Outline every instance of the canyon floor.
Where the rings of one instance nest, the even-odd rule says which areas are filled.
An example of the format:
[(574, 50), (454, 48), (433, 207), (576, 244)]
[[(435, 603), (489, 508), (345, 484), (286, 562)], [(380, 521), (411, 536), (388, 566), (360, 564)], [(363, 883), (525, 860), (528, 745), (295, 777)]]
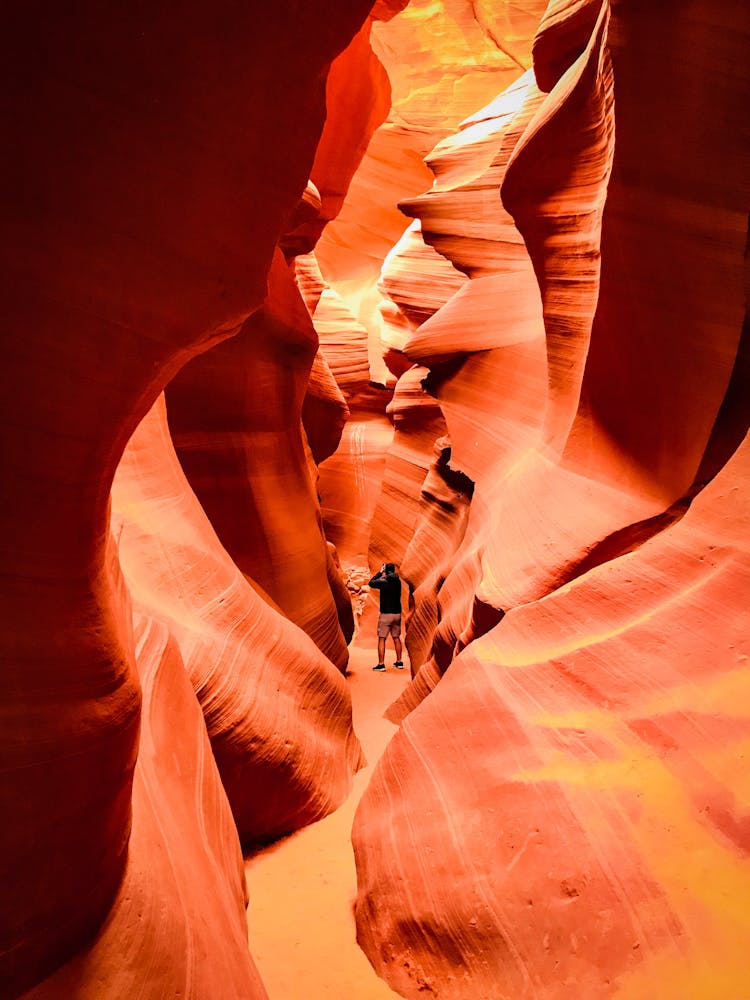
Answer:
[(410, 673), (392, 668), (395, 657), (389, 640), (386, 658), (388, 668), (385, 674), (371, 670), (377, 659), (375, 632), (376, 613), (369, 607), (350, 650), (349, 681), (352, 696), (355, 728), (364, 749), (368, 763), (355, 778), (354, 788), (347, 802), (337, 812), (246, 859), (246, 874), (250, 900), (247, 917), (251, 952), (272, 1000), (389, 1000), (397, 995), (376, 974), (356, 942), (353, 906), (356, 893), (356, 873), (350, 837), (354, 813), (375, 766), (396, 728), (382, 717), (387, 706), (402, 692)]

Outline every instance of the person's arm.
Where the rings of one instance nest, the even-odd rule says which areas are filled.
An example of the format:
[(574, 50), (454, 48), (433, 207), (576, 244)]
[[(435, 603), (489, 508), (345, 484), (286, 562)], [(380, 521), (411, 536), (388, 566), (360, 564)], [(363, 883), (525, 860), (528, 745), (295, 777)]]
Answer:
[(379, 589), (384, 585), (386, 577), (385, 576), (384, 566), (370, 579), (368, 586), (373, 587)]

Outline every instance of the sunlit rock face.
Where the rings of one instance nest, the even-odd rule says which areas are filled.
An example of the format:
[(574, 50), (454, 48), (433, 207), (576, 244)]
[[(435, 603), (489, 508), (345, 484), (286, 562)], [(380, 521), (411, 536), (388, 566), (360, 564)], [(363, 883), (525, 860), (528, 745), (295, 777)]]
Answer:
[[(5, 343), (2, 400), (3, 482), (13, 484), (2, 504), (4, 613), (3, 656), (4, 699), (0, 717), (3, 896), (0, 905), (0, 981), (12, 996), (41, 979), (91, 939), (110, 910), (127, 869), (141, 702), (130, 609), (107, 533), (110, 483), (126, 441), (172, 375), (193, 353), (234, 332), (262, 302), (273, 248), (305, 186), (324, 119), (324, 85), (327, 66), (362, 26), (368, 2), (272, 4), (260, 15), (254, 5), (188, 3), (176, 9), (26, 4), (17, 10), (2, 32), (4, 140), (13, 155), (4, 157), (2, 266)], [(245, 971), (216, 973), (255, 989), (244, 951), (239, 959)], [(215, 969), (230, 964), (225, 948), (206, 948)], [(181, 989), (182, 973), (177, 972), (165, 995)], [(203, 875), (190, 866), (189, 878), (203, 884)], [(162, 891), (153, 875), (154, 901)]]
[(253, 589), (221, 544), (185, 478), (168, 433), (165, 407), (162, 400), (150, 411), (130, 441), (117, 472), (113, 488), (113, 531), (118, 540), (120, 562), (134, 602), (170, 629), (178, 645), (193, 688), (203, 711), (213, 752), (243, 844), (252, 844), (283, 835), (328, 813), (345, 798), (361, 757), (351, 726), (351, 704), (344, 680), (308, 637)]
[[(266, 998), (245, 946), (240, 841), (264, 841), (324, 815), (342, 800), (361, 761), (343, 677), (353, 619), (340, 565), (398, 559), (414, 600), (406, 643), (418, 675), (389, 714), (402, 724), (356, 815), (359, 939), (380, 974), (404, 995), (494, 1000), (506, 997), (734, 1000), (747, 992), (748, 594), (748, 339), (742, 328), (747, 209), (748, 14), (736, 0), (640, 4), (628, 0), (470, 1), (396, 0), (253, 4), (53, 5), (32, 1), (16, 8), (2, 30), (4, 326), (2, 564), (5, 629), (2, 637), (0, 991), (10, 997)], [(168, 400), (182, 459), (205, 511), (178, 467), (157, 397), (184, 365)]]
[(668, 998), (742, 996), (746, 972), (748, 848), (743, 809), (749, 732), (746, 595), (750, 574), (747, 530), (748, 443), (694, 502), (684, 519), (634, 552), (597, 568), (551, 596), (509, 612), (501, 624), (463, 650), (431, 696), (407, 718), (373, 778), (354, 825), (361, 891), (358, 906), (359, 939), (377, 968), (402, 994), (456, 997), (537, 996), (645, 997), (653, 990)]
[(313, 250), (323, 228), (339, 211), (348, 186), (371, 137), (390, 107), (390, 89), (385, 71), (370, 47), (370, 18), (332, 65), (326, 83), (327, 117), (312, 167), (310, 180), (275, 258), (264, 308), (249, 319), (238, 336), (188, 363), (168, 388), (169, 419), (177, 451), (189, 479), (225, 546), (246, 576), (258, 582), (280, 608), (315, 640), (321, 650), (343, 671), (348, 661), (345, 640), (352, 637), (352, 608), (335, 554), (328, 551), (316, 497), (318, 470), (305, 460), (306, 437), (315, 464), (336, 452), (346, 419), (369, 391), (368, 336), (340, 296), (322, 277)]
[[(545, 3), (525, 4), (523, 13), (503, 4), (501, 14), (456, 0), (414, 0), (397, 18), (372, 24), (372, 46), (388, 73), (393, 95), (391, 114), (373, 135), (337, 218), (326, 227), (315, 249), (324, 277), (367, 333), (370, 379), (391, 388), (411, 363), (401, 353), (404, 338), (433, 311), (441, 306), (465, 279), (448, 260), (424, 244), (417, 228), (409, 229), (396, 203), (421, 195), (432, 178), (422, 158), (466, 116), (491, 98), (531, 63), (531, 43)], [(326, 528), (348, 560), (362, 563), (372, 529), (372, 560), (401, 559), (416, 521), (420, 485), (433, 459), (434, 437), (430, 428), (420, 433), (422, 445), (405, 433), (400, 406), (409, 399), (404, 419), (416, 431), (418, 386), (412, 378), (406, 391), (372, 397), (352, 418), (339, 451), (321, 470), (321, 490)], [(378, 4), (372, 14), (378, 18), (397, 4)], [(389, 422), (395, 427), (394, 444), (384, 459), (390, 435)], [(424, 413), (437, 408), (425, 396)], [(345, 503), (347, 495), (357, 494), (357, 504)], [(501, 19), (508, 44), (498, 33)]]
[[(445, 476), (462, 467), (453, 463), (446, 406), (435, 401), (437, 366), (442, 380), (456, 372), (467, 353), (503, 347), (510, 341), (538, 337), (542, 356), (543, 341), (538, 302), (525, 294), (524, 282), (534, 284), (534, 275), (522, 238), (497, 199), (497, 188), (512, 145), (505, 132), (533, 82), (527, 73), (505, 97), (476, 113), (476, 106), (493, 97), (530, 64), (533, 38), (544, 4), (530, 5), (522, 15), (508, 5), (498, 5), (493, 19), (504, 26), (498, 32), (486, 10), (450, 4), (409, 7), (416, 39), (432, 37), (442, 74), (430, 73), (425, 50), (391, 69), (396, 80), (418, 76), (423, 90), (401, 94), (405, 117), (438, 140), (461, 122), (460, 132), (441, 141), (425, 160), (434, 175), (434, 189), (420, 198), (400, 196), (401, 210), (417, 217), (384, 261), (379, 281), (383, 360), (400, 381), (389, 409), (396, 431), (387, 458), (382, 491), (372, 528), (371, 559), (374, 565), (386, 558), (398, 560), (416, 601), (415, 627), (409, 638), (413, 666), (420, 666), (428, 657), (432, 633), (440, 618), (437, 590), (448, 572), (465, 524), (467, 480), (456, 494)], [(435, 501), (436, 493), (456, 499), (461, 512), (454, 525), (444, 504)], [(485, 368), (490, 387), (507, 392), (509, 379)], [(473, 402), (458, 408), (472, 421), (480, 419)], [(432, 524), (429, 534), (413, 538), (419, 521)], [(499, 310), (506, 318), (502, 331), (496, 321)], [(427, 384), (425, 364), (435, 369)], [(421, 490), (429, 470), (430, 488)], [(443, 108), (442, 132), (437, 107)], [(494, 452), (482, 458), (494, 464)], [(415, 46), (403, 35), (401, 44)], [(416, 361), (421, 369), (406, 370)]]
[(390, 109), (391, 93), (388, 77), (382, 64), (373, 51), (370, 41), (373, 20), (369, 17), (351, 43), (333, 63), (327, 78), (326, 91), (328, 113), (311, 171), (311, 180), (321, 194), (321, 207), (316, 220), (306, 227), (312, 246), (317, 242), (326, 224), (337, 217), (340, 212), (353, 176), (365, 153), (373, 133), (384, 121)]
[[(374, 135), (360, 168), (352, 181), (344, 207), (318, 243), (317, 254), (323, 272), (375, 340), (380, 330), (378, 276), (383, 261), (406, 227), (397, 202), (420, 194), (432, 179), (422, 160), (436, 142), (451, 132), (466, 117), (506, 87), (531, 61), (531, 41), (546, 3), (540, 0), (521, 5), (469, 3), (459, 0), (412, 0), (402, 14), (386, 22), (373, 24), (371, 44), (388, 73), (393, 95), (391, 112)], [(373, 351), (373, 375), (386, 380), (386, 371)]]
[(381, 335), (385, 363), (398, 379), (393, 398), (387, 412), (394, 425), (393, 443), (388, 452), (379, 502), (373, 517), (370, 546), (372, 561), (376, 565), (386, 561), (396, 561), (413, 586), (417, 585), (416, 580), (403, 564), (403, 558), (416, 527), (422, 484), (433, 460), (436, 440), (447, 432), (443, 414), (436, 400), (424, 389), (423, 382), (429, 373), (426, 368), (413, 364), (404, 352), (415, 330), (443, 306), (466, 281), (466, 277), (423, 240), (419, 220), (414, 220), (384, 262), (378, 287), (386, 298), (379, 304), (384, 326)]
[[(436, 181), (429, 193), (403, 206), (421, 220), (422, 237), (470, 279), (444, 305), (405, 338), (402, 353), (431, 373), (425, 383), (441, 407), (450, 445), (450, 466), (473, 483), (473, 494), (444, 512), (456, 543), (423, 560), (414, 616), (417, 678), (390, 716), (403, 722), (363, 797), (353, 828), (359, 880), (358, 938), (379, 973), (403, 995), (493, 999), (507, 997), (721, 998), (744, 994), (747, 932), (746, 754), (748, 745), (747, 595), (750, 572), (746, 501), (749, 461), (747, 331), (743, 337), (747, 208), (748, 15), (732, 3), (698, 3), (677, 15), (661, 5), (550, 3), (534, 45), (534, 67), (427, 157)], [(678, 54), (665, 72), (665, 38)]]

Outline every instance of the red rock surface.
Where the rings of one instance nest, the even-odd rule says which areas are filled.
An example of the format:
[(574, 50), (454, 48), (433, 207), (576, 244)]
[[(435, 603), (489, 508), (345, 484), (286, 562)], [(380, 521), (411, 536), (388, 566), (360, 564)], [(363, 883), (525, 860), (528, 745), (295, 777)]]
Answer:
[[(432, 190), (420, 198), (401, 201), (402, 210), (418, 217), (384, 262), (378, 287), (387, 297), (380, 307), (383, 319), (381, 334), (386, 362), (401, 379), (390, 410), (396, 428), (393, 445), (388, 454), (381, 498), (373, 523), (371, 553), (374, 565), (389, 557), (403, 562), (402, 568), (417, 596), (417, 620), (426, 612), (419, 630), (433, 630), (438, 618), (437, 589), (462, 533), (453, 530), (420, 536), (414, 545), (409, 545), (420, 508), (433, 527), (446, 526), (445, 509), (436, 508), (434, 519), (425, 512), (434, 505), (435, 491), (456, 498), (462, 512), (466, 505), (441, 473), (449, 469), (451, 436), (435, 451), (437, 438), (446, 435), (444, 402), (441, 408), (424, 392), (417, 408), (419, 385), (427, 373), (404, 372), (410, 360), (434, 366), (443, 362), (457, 362), (468, 352), (507, 346), (509, 338), (521, 341), (541, 335), (538, 300), (526, 293), (536, 287), (533, 271), (520, 234), (492, 191), (498, 187), (512, 147), (505, 132), (529, 86), (528, 74), (505, 95), (463, 122), (459, 133), (440, 142), (426, 160), (436, 177)], [(500, 87), (510, 59), (516, 67), (530, 64), (532, 34), (539, 17), (504, 7), (494, 15), (503, 20), (507, 51), (482, 49), (483, 80), (453, 91), (465, 99), (475, 86), (486, 87), (488, 79)], [(444, 26), (433, 10), (427, 20), (437, 20), (436, 36), (449, 40), (441, 59), (454, 59), (453, 73), (468, 81), (473, 77), (468, 63), (456, 54), (485, 21), (483, 31), (489, 30), (488, 13), (475, 7), (474, 14), (480, 18), (456, 38), (450, 19)], [(418, 666), (430, 644), (426, 632), (416, 644), (412, 635), (412, 662)], [(449, 74), (426, 85), (440, 92), (443, 107)], [(456, 109), (449, 102), (444, 110), (447, 123)], [(431, 477), (428, 492), (421, 490), (429, 468)], [(461, 408), (471, 421), (473, 402)], [(484, 35), (484, 45), (494, 45), (491, 32)], [(502, 310), (506, 323), (497, 324), (498, 310)], [(429, 540), (431, 565), (423, 549)], [(425, 589), (427, 576), (433, 585)]]
[[(398, 201), (419, 195), (432, 180), (422, 160), (436, 142), (456, 128), (461, 120), (501, 90), (517, 76), (520, 59), (524, 68), (530, 65), (533, 33), (546, 4), (541, 0), (525, 3), (522, 10), (506, 4), (493, 13), (488, 4), (468, 3), (463, 0), (412, 0), (403, 13), (384, 24), (376, 22), (372, 29), (372, 44), (390, 79), (393, 97), (391, 111), (382, 126), (376, 131), (349, 189), (345, 204), (335, 221), (328, 225), (315, 250), (324, 275), (367, 331), (373, 344), (370, 361), (373, 377), (381, 382), (389, 380), (377, 350), (381, 324), (377, 283), (382, 262), (405, 229), (403, 217), (397, 208)], [(501, 22), (509, 43), (501, 42), (497, 30)]]
[(176, 639), (193, 688), (204, 713), (212, 749), (243, 844), (268, 841), (322, 817), (341, 803), (351, 788), (352, 776), (360, 764), (360, 749), (351, 727), (351, 702), (344, 680), (306, 635), (256, 592), (222, 547), (206, 515), (188, 485), (169, 438), (163, 399), (144, 419), (126, 449), (114, 480), (112, 527), (118, 541), (120, 561), (129, 590), (140, 607), (166, 626)]
[[(428, 470), (433, 462), (436, 439), (446, 433), (445, 421), (439, 405), (422, 387), (429, 370), (412, 363), (404, 352), (416, 329), (432, 317), (466, 281), (466, 277), (423, 240), (419, 220), (415, 220), (407, 229), (384, 262), (378, 287), (386, 297), (379, 306), (384, 321), (381, 337), (386, 365), (399, 378), (387, 412), (394, 425), (393, 442), (388, 451), (379, 501), (373, 515), (370, 542), (371, 561), (375, 566), (391, 560), (401, 564), (417, 523), (419, 505), (429, 501), (421, 490)], [(413, 587), (418, 585), (412, 571), (402, 566), (402, 571)]]
[(345, 398), (324, 355), (319, 348), (313, 361), (301, 414), (303, 426), (314, 460), (318, 464), (333, 454), (338, 447), (349, 412)]
[(238, 838), (198, 706), (189, 684), (176, 642), (164, 625), (138, 611), (135, 616), (135, 644), (142, 695), (142, 719), (132, 795), (132, 829), (123, 879), (105, 921), (91, 944), (42, 984), (23, 995), (30, 1000), (140, 996), (154, 1000), (177, 995), (187, 998), (219, 996), (266, 1000), (267, 994), (247, 953), (245, 925), (245, 884)]
[(4, 140), (2, 236), (4, 358), (1, 423), (5, 494), (2, 506), (3, 650), (4, 695), (0, 731), (3, 772), (0, 805), (5, 818), (0, 839), (3, 897), (0, 907), (0, 977), (11, 995), (41, 979), (93, 935), (111, 906), (125, 869), (140, 711), (129, 611), (106, 539), (110, 482), (126, 441), (172, 375), (193, 353), (230, 334), (261, 302), (273, 247), (305, 185), (324, 118), (323, 84), (326, 67), (357, 31), (367, 12), (368, 2), (279, 4), (258, 8), (188, 1), (175, 9), (27, 4), (15, 11), (1, 35)]
[[(352, 3), (181, 4), (178, 11), (31, 3), (7, 16), (0, 46), (4, 121), (2, 458), (3, 706), (0, 712), (0, 993), (14, 997), (266, 997), (245, 945), (241, 862), (230, 807), (246, 841), (264, 840), (331, 811), (345, 795), (359, 760), (343, 670), (354, 621), (345, 578), (363, 593), (367, 558), (399, 560), (413, 600), (406, 641), (416, 675), (388, 716), (402, 723), (362, 799), (355, 822), (358, 939), (378, 972), (406, 997), (738, 1000), (746, 994), (748, 922), (748, 509), (750, 376), (746, 312), (750, 12), (737, 0), (650, 4), (612, 0), (419, 0)], [(182, 458), (206, 511), (184, 482), (156, 399), (182, 368), (168, 396)]]
[[(472, 118), (428, 158), (436, 179), (433, 190), (405, 207), (421, 218), (423, 236), (471, 279), (404, 342), (405, 355), (432, 370), (428, 382), (445, 416), (453, 466), (476, 484), (467, 519), (464, 504), (445, 512), (455, 536), (418, 570), (435, 583), (418, 596), (411, 649), (427, 662), (389, 717), (404, 719), (363, 798), (353, 829), (360, 884), (357, 912), (359, 939), (377, 970), (403, 995), (459, 998), (644, 996), (720, 998), (743, 995), (747, 931), (744, 755), (750, 726), (741, 693), (748, 687), (746, 590), (750, 566), (745, 500), (749, 445), (730, 457), (747, 429), (748, 372), (743, 331), (748, 195), (747, 73), (748, 17), (735, 3), (699, 4), (679, 16), (662, 6), (552, 2), (534, 48), (540, 92), (529, 77)], [(664, 39), (680, 53), (664, 72)]]
[(747, 588), (750, 583), (747, 495), (750, 441), (698, 498), (679, 524), (544, 599), (510, 611), (501, 624), (463, 650), (430, 697), (408, 717), (388, 749), (362, 801), (353, 829), (360, 889), (357, 911), (359, 939), (379, 972), (402, 994), (489, 998), (527, 995), (643, 998), (653, 989), (668, 998), (742, 996), (745, 985), (748, 875), (744, 806), (748, 734)]
[(262, 587), (289, 618), (310, 635), (322, 651), (342, 670), (346, 667), (347, 651), (329, 584), (326, 543), (322, 533), (316, 494), (307, 465), (301, 420), (302, 406), (317, 345), (317, 336), (283, 255), (278, 250), (269, 277), (269, 289), (264, 307), (248, 319), (239, 334), (189, 362), (167, 388), (168, 415), (177, 453), (190, 483), (227, 551), (242, 571)]
[(370, 42), (372, 20), (368, 19), (350, 44), (333, 63), (327, 78), (327, 117), (311, 171), (311, 179), (321, 194), (321, 207), (317, 220), (308, 227), (313, 245), (317, 241), (325, 226), (339, 214), (353, 176), (366, 150), (373, 133), (384, 121), (390, 109), (391, 93), (388, 77), (380, 61), (372, 50)]
[(392, 425), (382, 412), (383, 402), (374, 396), (368, 408), (362, 406), (346, 424), (340, 445), (335, 454), (324, 462), (321, 468), (320, 488), (326, 536), (335, 545), (344, 568), (367, 567), (372, 521), (380, 493), (387, 452), (393, 437)]

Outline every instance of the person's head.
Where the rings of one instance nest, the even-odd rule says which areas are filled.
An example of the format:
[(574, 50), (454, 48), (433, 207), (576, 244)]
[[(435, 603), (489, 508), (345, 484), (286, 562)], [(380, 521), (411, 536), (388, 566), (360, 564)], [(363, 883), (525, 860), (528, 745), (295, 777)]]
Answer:
[(396, 569), (395, 564), (391, 563), (387, 563), (383, 566), (386, 573), (395, 573)]

